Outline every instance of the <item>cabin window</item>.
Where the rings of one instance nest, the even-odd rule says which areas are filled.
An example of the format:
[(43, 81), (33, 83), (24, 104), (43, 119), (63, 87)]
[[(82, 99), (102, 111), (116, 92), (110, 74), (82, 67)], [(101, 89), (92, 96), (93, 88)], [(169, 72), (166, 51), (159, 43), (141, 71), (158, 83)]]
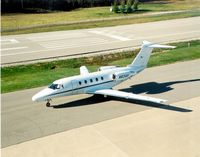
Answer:
[(83, 81), (86, 83), (84, 84), (87, 84), (87, 80)]
[(104, 80), (103, 76), (102, 78), (101, 76), (101, 80)]
[(47, 88), (50, 88), (54, 90), (56, 89), (60, 89), (61, 85), (57, 84), (52, 84)]
[(79, 81), (79, 85), (81, 85), (81, 81)]
[(96, 78), (97, 83), (98, 82), (98, 78)]
[(112, 77), (113, 79), (114, 81), (116, 79), (116, 75), (114, 73)]
[(90, 80), (91, 84), (93, 81), (91, 78)]
[(59, 86), (60, 90), (61, 88), (64, 89), (64, 87), (61, 83)]

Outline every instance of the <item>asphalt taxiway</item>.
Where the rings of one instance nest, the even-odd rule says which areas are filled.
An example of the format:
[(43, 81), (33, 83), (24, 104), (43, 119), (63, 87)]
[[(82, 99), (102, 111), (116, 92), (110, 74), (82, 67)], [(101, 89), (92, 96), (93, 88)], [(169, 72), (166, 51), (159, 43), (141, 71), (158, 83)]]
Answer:
[(157, 43), (170, 42), (184, 40), (199, 39), (200, 35), (199, 24), (200, 26), (200, 17), (194, 17), (188, 18), (153, 22), (120, 26), (100, 28), (87, 29), (67, 31), (59, 31), (55, 32), (39, 33), (19, 35), (1, 36), (1, 51), (2, 65), (6, 65), (23, 62), (27, 62), (50, 59), (56, 59), (64, 57), (79, 56), (87, 54), (96, 53), (112, 50), (119, 49), (136, 47), (140, 46), (143, 40), (148, 40), (152, 42), (159, 42)]
[[(53, 100), (52, 104), (54, 107), (47, 108), (44, 103), (36, 103), (31, 101), (32, 96), (42, 88), (33, 89), (3, 94), (2, 95), (2, 110), (1, 114), (2, 118), (2, 147), (6, 147), (12, 145), (46, 136), (49, 135), (89, 125), (123, 116), (153, 109), (154, 108), (158, 108), (159, 110), (171, 112), (188, 112), (192, 109), (188, 105), (186, 109), (175, 108), (160, 105), (138, 104), (133, 101), (129, 101), (115, 100), (114, 98), (104, 99), (96, 97), (92, 97), (87, 95), (78, 95), (60, 98)], [(142, 73), (123, 83), (116, 87), (116, 89), (121, 89), (128, 92), (133, 92), (137, 94), (144, 94), (155, 97), (168, 100), (168, 104), (169, 104), (189, 99), (199, 96), (200, 90), (200, 60), (181, 62), (163, 66), (145, 69)]]
[(161, 110), (158, 108), (153, 108), (149, 110), (145, 110), (142, 112), (133, 113), (128, 115), (89, 125), (63, 132), (40, 138), (4, 148), (2, 151), (2, 157), (11, 157), (15, 156), (26, 157), (42, 157), (44, 156), (53, 157), (57, 156), (62, 157), (111, 157), (134, 157), (132, 156), (149, 157), (159, 156), (166, 157), (198, 157), (200, 153), (200, 112), (199, 106), (200, 102), (200, 97), (196, 97), (191, 99), (178, 102), (171, 105), (193, 109), (191, 112), (173, 112), (169, 110)]

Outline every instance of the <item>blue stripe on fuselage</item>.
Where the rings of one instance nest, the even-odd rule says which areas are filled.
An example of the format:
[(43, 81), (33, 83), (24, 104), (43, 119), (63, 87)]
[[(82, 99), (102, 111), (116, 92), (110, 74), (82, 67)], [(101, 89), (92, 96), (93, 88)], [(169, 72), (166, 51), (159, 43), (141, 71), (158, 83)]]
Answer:
[(104, 82), (97, 84), (95, 84), (91, 85), (78, 88), (69, 90), (56, 93), (50, 94), (49, 96), (57, 95), (60, 94), (73, 91), (81, 89), (90, 87), (95, 86), (96, 86), (108, 83), (115, 81), (113, 80), (105, 82)]

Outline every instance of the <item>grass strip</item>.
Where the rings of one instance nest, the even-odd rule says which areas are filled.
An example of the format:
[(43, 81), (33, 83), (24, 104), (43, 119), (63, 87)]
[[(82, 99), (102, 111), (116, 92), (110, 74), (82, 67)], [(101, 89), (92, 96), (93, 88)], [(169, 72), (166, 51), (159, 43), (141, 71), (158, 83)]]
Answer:
[[(25, 28), (16, 27), (9, 29), (6, 27), (2, 27), (2, 35), (6, 35), (23, 34), (29, 33), (46, 32), (55, 31), (66, 30), (70, 30), (83, 29), (101, 27), (106, 27), (110, 26), (123, 25), (139, 23), (151, 22), (165, 20), (174, 19), (191, 17), (200, 16), (200, 11), (198, 10), (194, 10), (192, 11), (180, 12), (167, 14), (157, 15), (139, 15), (135, 14), (135, 16), (128, 16), (124, 15), (125, 18), (115, 19), (107, 19), (99, 21), (85, 21), (73, 23), (62, 23), (56, 24), (58, 23), (49, 24), (43, 23), (45, 24), (40, 26), (35, 25), (31, 27)], [(5, 21), (2, 21), (2, 25), (4, 22)]]
[[(90, 57), (77, 58), (64, 60), (56, 61), (26, 65), (13, 66), (9, 67), (5, 67), (1, 68), (1, 72), (2, 76), (1, 81), (1, 92), (4, 93), (10, 92), (37, 87), (44, 86), (49, 84), (55, 80), (61, 78), (79, 74), (79, 66), (86, 65), (91, 72), (96, 71), (99, 66), (106, 65), (114, 65), (125, 66), (131, 63), (135, 56), (139, 52), (139, 48), (138, 50), (125, 52), (114, 53)], [(196, 59), (200, 58), (200, 40), (194, 40), (194, 41), (175, 43), (169, 44), (177, 46), (177, 48), (171, 50), (155, 49), (151, 57), (149, 62), (148, 67), (158, 66), (173, 63), (179, 61), (184, 61)]]
[(134, 16), (138, 14), (144, 13), (169, 11), (184, 10), (192, 10), (199, 9), (200, 1), (198, 0), (173, 0), (164, 1), (162, 3), (161, 1), (154, 3), (140, 3), (139, 7), (139, 11), (129, 14), (116, 14), (109, 11), (111, 6), (105, 7), (81, 8), (70, 11), (62, 12), (64, 11), (55, 11), (48, 13), (43, 13), (37, 14), (31, 13), (27, 14), (21, 13), (6, 13), (8, 14), (3, 13), (1, 18), (2, 20), (2, 30), (12, 28), (19, 28), (23, 27), (40, 25), (45, 24), (53, 24), (57, 23), (68, 22), (84, 20), (100, 19), (104, 18), (117, 17), (121, 17)]

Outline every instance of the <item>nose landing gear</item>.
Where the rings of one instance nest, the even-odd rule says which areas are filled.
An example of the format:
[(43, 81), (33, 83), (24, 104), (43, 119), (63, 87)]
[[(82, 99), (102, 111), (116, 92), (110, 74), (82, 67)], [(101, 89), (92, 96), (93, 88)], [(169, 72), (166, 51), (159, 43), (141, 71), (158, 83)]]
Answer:
[(50, 107), (51, 104), (50, 103), (51, 99), (49, 99), (48, 101), (47, 99), (46, 107)]

